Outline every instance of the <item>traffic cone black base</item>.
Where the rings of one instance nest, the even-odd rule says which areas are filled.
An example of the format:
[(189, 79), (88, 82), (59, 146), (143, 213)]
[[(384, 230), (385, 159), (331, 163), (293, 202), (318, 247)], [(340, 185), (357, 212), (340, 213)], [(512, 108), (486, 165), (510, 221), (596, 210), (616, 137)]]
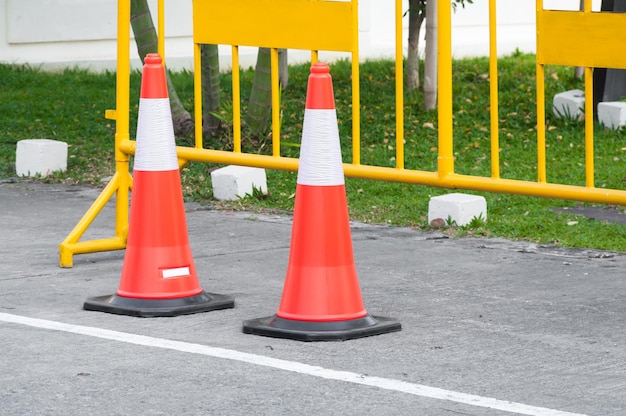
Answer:
[(123, 297), (115, 294), (106, 296), (94, 297), (88, 299), (84, 302), (83, 309), (87, 310), (139, 317), (172, 317), (176, 316), (230, 308), (234, 308), (234, 300), (231, 296), (204, 292), (204, 291), (197, 295), (179, 298), (163, 299), (147, 299)]
[(350, 320), (317, 322), (283, 319), (275, 315), (273, 316), (244, 321), (243, 328), (244, 333), (277, 338), (282, 338), (303, 341), (341, 341), (377, 335), (401, 330), (401, 324), (397, 321), (390, 318), (366, 315), (364, 318)]

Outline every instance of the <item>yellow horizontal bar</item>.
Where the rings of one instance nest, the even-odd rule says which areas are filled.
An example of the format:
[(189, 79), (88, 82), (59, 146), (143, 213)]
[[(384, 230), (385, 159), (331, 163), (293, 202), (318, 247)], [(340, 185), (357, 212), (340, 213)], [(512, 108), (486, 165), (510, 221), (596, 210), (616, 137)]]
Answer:
[[(610, 204), (626, 204), (626, 191), (622, 190), (599, 188), (591, 188), (579, 186), (534, 182), (506, 179), (471, 176), (451, 173), (441, 177), (438, 172), (418, 171), (376, 166), (344, 164), (344, 172), (347, 177), (424, 185), (454, 189), (462, 189), (533, 196), (554, 199), (559, 199)], [(177, 147), (178, 156), (191, 161), (207, 162), (259, 167), (269, 169), (292, 171), (298, 171), (298, 159), (292, 158), (240, 153), (184, 147)], [(134, 155), (135, 141), (126, 140), (120, 143), (121, 150)]]
[(318, 0), (193, 0), (193, 24), (194, 42), (202, 44), (217, 44), (274, 48), (337, 51), (352, 52), (352, 35), (353, 27), (351, 2)]
[(612, 68), (626, 68), (626, 54), (622, 53), (626, 45), (626, 14), (622, 13), (601, 12), (588, 13), (573, 11), (554, 11), (545, 10), (537, 12), (537, 62), (541, 64)]
[[(223, 151), (208, 149), (176, 146), (178, 158), (189, 161), (223, 164), (231, 164), (245, 166), (251, 166), (269, 169), (292, 171), (297, 171), (298, 167), (298, 159), (263, 155)], [(136, 142), (131, 140), (125, 140), (120, 142), (119, 149), (127, 154), (135, 154)]]
[(111, 238), (86, 241), (82, 242), (70, 243), (64, 242), (59, 245), (60, 253), (60, 267), (72, 268), (73, 264), (73, 254), (82, 254), (126, 249), (126, 242), (121, 239), (116, 237)]
[(105, 118), (111, 120), (115, 120), (117, 119), (117, 115), (116, 110), (112, 109), (108, 109), (106, 110), (105, 111)]
[(64, 244), (63, 246), (67, 249), (71, 251), (75, 254), (80, 254), (96, 252), (103, 251), (118, 250), (125, 249), (127, 243), (121, 239), (116, 237), (111, 238), (92, 240), (79, 242), (70, 244)]

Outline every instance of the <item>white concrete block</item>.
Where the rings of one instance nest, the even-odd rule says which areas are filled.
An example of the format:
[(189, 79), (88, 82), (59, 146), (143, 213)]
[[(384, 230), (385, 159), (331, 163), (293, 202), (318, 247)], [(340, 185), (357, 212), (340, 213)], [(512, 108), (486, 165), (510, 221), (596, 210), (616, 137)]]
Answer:
[(556, 94), (553, 99), (553, 111), (556, 116), (560, 118), (578, 119), (582, 119), (584, 112), (585, 99), (583, 90), (576, 89)]
[(253, 189), (260, 190), (263, 194), (267, 194), (267, 183), (265, 170), (261, 168), (247, 167), (244, 166), (230, 165), (211, 172), (211, 176), (214, 198), (221, 200), (234, 200), (249, 195), (253, 195)]
[(612, 129), (617, 129), (622, 126), (626, 125), (626, 102), (600, 102), (598, 105), (598, 120), (606, 127)]
[(45, 139), (30, 139), (18, 141), (16, 152), (16, 174), (19, 176), (26, 176), (33, 177), (38, 174), (45, 177), (56, 171), (65, 171), (67, 168), (67, 163), (68, 147), (67, 143), (60, 141)]
[(428, 220), (429, 224), (434, 220), (441, 219), (448, 223), (449, 218), (459, 226), (467, 225), (474, 217), (479, 218), (482, 216), (483, 221), (487, 219), (487, 208), (485, 198), (481, 196), (457, 193), (453, 193), (444, 195), (432, 197), (429, 202)]

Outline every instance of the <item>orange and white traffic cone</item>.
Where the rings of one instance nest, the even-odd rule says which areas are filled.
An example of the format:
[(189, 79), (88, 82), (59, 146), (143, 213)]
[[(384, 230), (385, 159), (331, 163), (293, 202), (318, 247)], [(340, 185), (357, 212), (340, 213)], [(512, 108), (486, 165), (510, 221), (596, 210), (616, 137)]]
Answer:
[(289, 262), (280, 307), (274, 316), (245, 321), (243, 325), (243, 333), (308, 341), (344, 340), (401, 330), (400, 323), (390, 318), (374, 317), (368, 314), (363, 304), (353, 255), (337, 121), (331, 77), (328, 65), (316, 62), (311, 68), (311, 73), (309, 77), (296, 191)]
[(164, 67), (159, 54), (148, 54), (144, 60), (138, 120), (128, 238), (120, 285), (115, 295), (89, 298), (84, 304), (84, 309), (134, 316), (174, 316), (234, 307), (234, 300), (230, 296), (208, 293), (200, 287), (188, 239), (185, 211)]

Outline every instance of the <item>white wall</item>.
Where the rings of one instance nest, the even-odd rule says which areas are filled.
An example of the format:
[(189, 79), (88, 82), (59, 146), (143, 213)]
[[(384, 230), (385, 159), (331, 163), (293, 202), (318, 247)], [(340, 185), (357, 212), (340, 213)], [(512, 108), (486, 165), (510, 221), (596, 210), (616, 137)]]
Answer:
[[(115, 68), (116, 48), (117, 0), (0, 0), (0, 22), (4, 23), (4, 30), (0, 30), (0, 63), (27, 63), (49, 69), (77, 66), (98, 70)], [(361, 59), (392, 57), (394, 52), (394, 0), (360, 0), (359, 9), (360, 53)], [(535, 52), (535, 0), (499, 0), (496, 4), (498, 24), (498, 55), (508, 54), (517, 49), (526, 52)], [(453, 14), (453, 53), (455, 57), (488, 55), (488, 0), (476, 0)], [(166, 42), (165, 49), (168, 65), (172, 69), (192, 67), (193, 46), (192, 41), (192, 0), (165, 0)], [(544, 8), (577, 9), (580, 0), (544, 0)], [(253, 66), (256, 53), (255, 48), (241, 48), (241, 66)], [(307, 61), (310, 55), (303, 51), (290, 51), (290, 62)], [(230, 67), (230, 47), (223, 47), (221, 61), (224, 68)], [(330, 60), (343, 55), (339, 54), (321, 53), (321, 59)], [(151, 10), (156, 13), (156, 0), (150, 0)], [(594, 0), (594, 9), (599, 9), (600, 0)], [(132, 49), (132, 57), (136, 57), (136, 50)], [(405, 18), (405, 40), (407, 35)]]

